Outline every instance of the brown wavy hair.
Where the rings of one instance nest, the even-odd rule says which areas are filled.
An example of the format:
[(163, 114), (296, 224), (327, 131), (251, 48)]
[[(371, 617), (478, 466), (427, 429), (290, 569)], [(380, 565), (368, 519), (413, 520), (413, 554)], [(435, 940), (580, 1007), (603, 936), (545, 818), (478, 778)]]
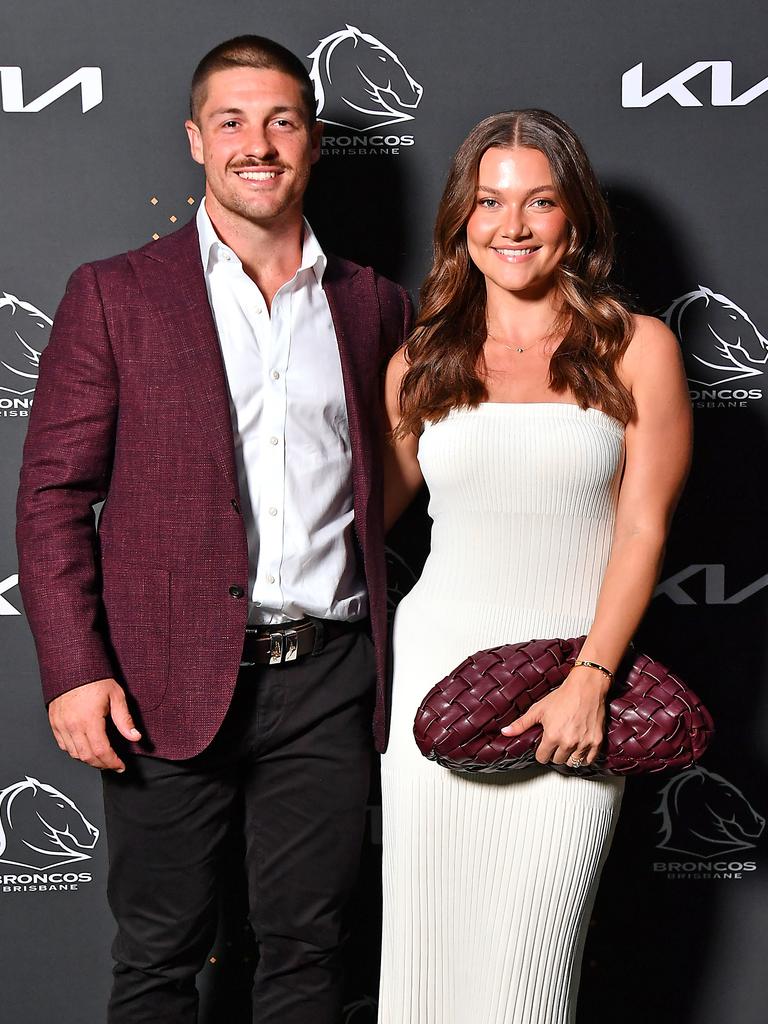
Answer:
[(419, 433), (424, 420), (440, 421), (453, 407), (477, 405), (489, 396), (480, 374), (484, 366), (483, 347), (487, 336), (485, 280), (468, 253), (466, 225), (475, 205), (480, 161), (487, 149), (527, 147), (541, 151), (549, 162), (555, 188), (569, 223), (569, 245), (555, 273), (560, 307), (551, 335), (563, 339), (550, 359), (549, 386), (556, 393), (572, 392), (581, 408), (596, 407), (625, 423), (632, 419), (636, 410), (632, 395), (618, 377), (616, 366), (632, 338), (633, 324), (630, 312), (608, 279), (613, 263), (613, 228), (610, 214), (595, 174), (579, 138), (567, 124), (548, 111), (529, 109), (495, 114), (476, 125), (453, 158), (436, 219), (432, 267), (422, 287), (418, 319), (405, 347), (406, 368), (399, 391), (401, 419), (394, 436)]

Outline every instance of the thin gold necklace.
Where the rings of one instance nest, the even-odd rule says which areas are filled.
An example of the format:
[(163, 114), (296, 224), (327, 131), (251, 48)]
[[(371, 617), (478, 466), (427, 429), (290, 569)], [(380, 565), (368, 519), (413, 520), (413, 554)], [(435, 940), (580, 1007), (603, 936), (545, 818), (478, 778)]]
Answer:
[(489, 338), (493, 340), (509, 351), (514, 351), (518, 353), (523, 353), (527, 351), (540, 343), (543, 339), (540, 338), (526, 347), (522, 347), (518, 345), (509, 345), (497, 338), (489, 332), (487, 332)]

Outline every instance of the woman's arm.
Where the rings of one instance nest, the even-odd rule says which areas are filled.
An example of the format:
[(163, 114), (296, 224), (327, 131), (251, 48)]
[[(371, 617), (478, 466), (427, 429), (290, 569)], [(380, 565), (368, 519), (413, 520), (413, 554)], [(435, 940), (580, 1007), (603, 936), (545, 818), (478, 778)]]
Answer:
[[(693, 420), (678, 341), (667, 327), (652, 317), (635, 317), (635, 333), (620, 368), (623, 380), (632, 390), (638, 413), (625, 430), (626, 460), (621, 484), (611, 553), (599, 595), (594, 621), (579, 657), (615, 671), (647, 607), (660, 571), (669, 525), (689, 469)], [(581, 666), (573, 669), (565, 683), (504, 731), (505, 735), (515, 735), (539, 721), (545, 728), (536, 759), (563, 764), (573, 755), (589, 763), (597, 756), (604, 737), (605, 698), (610, 680), (599, 670)]]
[(692, 427), (691, 409), (679, 345), (671, 331), (654, 317), (636, 317), (636, 334), (624, 358), (623, 374), (637, 403), (637, 418), (625, 428), (626, 462), (620, 492), (611, 553), (599, 597), (594, 621), (580, 657), (615, 669), (637, 628), (651, 598), (661, 567), (670, 522), (690, 466)]
[(387, 432), (384, 439), (383, 457), (384, 475), (384, 519), (385, 531), (389, 530), (409, 505), (424, 483), (417, 457), (418, 438), (411, 433), (405, 439), (393, 440), (391, 434), (400, 421), (399, 391), (402, 378), (407, 369), (404, 348), (400, 348), (392, 357), (386, 370), (384, 393), (385, 421)]

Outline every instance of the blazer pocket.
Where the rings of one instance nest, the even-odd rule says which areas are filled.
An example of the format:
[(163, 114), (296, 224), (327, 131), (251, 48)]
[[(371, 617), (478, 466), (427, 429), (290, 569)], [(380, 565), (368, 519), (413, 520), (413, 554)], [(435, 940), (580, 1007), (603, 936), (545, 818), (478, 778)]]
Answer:
[(120, 681), (135, 700), (139, 711), (151, 710), (161, 703), (168, 685), (169, 673), (170, 572), (166, 570), (136, 566), (113, 568), (104, 566), (103, 598), (110, 640)]

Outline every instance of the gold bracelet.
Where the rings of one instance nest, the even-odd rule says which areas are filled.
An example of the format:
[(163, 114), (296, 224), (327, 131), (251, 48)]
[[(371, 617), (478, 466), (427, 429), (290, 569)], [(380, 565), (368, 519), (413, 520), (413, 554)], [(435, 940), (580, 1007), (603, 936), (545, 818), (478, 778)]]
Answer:
[(615, 677), (615, 673), (602, 665), (594, 662), (579, 659), (574, 662), (574, 667), (583, 666), (592, 668), (598, 670), (608, 677), (611, 682), (613, 682)]

